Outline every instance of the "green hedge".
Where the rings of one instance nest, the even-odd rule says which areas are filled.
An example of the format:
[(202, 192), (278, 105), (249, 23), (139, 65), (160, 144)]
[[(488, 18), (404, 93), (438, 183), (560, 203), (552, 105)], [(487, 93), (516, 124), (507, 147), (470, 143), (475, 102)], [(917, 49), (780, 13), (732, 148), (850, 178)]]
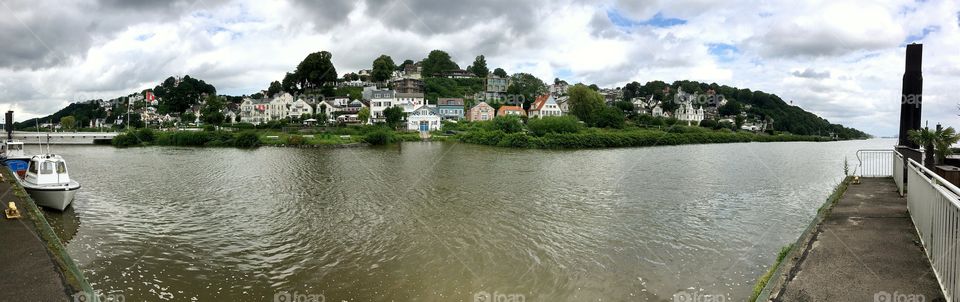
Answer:
[(714, 131), (702, 132), (691, 130), (687, 132), (672, 132), (641, 130), (609, 131), (594, 129), (577, 133), (547, 133), (542, 138), (522, 133), (512, 133), (508, 134), (497, 130), (491, 131), (479, 130), (463, 133), (458, 136), (462, 142), (503, 147), (529, 148), (567, 149), (658, 146), (663, 145), (704, 144), (715, 143), (756, 142), (794, 141), (818, 141), (822, 139), (814, 136), (780, 135), (776, 136)]

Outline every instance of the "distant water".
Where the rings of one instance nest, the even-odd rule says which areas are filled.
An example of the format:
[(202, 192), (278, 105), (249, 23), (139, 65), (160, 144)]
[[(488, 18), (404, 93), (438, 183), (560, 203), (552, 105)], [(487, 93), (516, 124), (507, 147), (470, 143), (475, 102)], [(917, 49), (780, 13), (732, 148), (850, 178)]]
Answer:
[(857, 148), (890, 148), (894, 139), (819, 143), (752, 143), (571, 151), (517, 150), (453, 143), (410, 143), (382, 148), (316, 149), (262, 148), (254, 150), (159, 147), (120, 149), (97, 146), (54, 146), (68, 160), (71, 174), (84, 185), (67, 219), (54, 218), (52, 222), (80, 220), (66, 247), (96, 289), (123, 294), (126, 300), (272, 301), (288, 297), (322, 296), (328, 301), (480, 301), (484, 297), (523, 297), (528, 301), (666, 301), (679, 291), (726, 296), (729, 302), (743, 300), (750, 294), (756, 278), (767, 269), (782, 246), (794, 242), (842, 175), (844, 156), (855, 168)]

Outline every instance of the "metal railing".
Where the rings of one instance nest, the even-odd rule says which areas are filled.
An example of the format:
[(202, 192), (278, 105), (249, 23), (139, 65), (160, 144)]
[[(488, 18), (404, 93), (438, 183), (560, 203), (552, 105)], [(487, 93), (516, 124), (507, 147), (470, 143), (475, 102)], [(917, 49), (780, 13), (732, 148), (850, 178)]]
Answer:
[(953, 301), (960, 289), (960, 250), (957, 246), (960, 240), (960, 189), (948, 182), (913, 159), (907, 159), (906, 165), (907, 181), (907, 199), (909, 212), (928, 258), (947, 301)]
[(904, 176), (906, 172), (906, 164), (904, 156), (898, 151), (894, 151), (893, 162), (893, 177), (897, 187), (900, 197), (904, 196)]
[(859, 163), (857, 167), (854, 171), (854, 175), (858, 175), (862, 177), (889, 177), (894, 175), (894, 166), (893, 162), (894, 154), (894, 150), (884, 149), (862, 149), (857, 151), (856, 155)]

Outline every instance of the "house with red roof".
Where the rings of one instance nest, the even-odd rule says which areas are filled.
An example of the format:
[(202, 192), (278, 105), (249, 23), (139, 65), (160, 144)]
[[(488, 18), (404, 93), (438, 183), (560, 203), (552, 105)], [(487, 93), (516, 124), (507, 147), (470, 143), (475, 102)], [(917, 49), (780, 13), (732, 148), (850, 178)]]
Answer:
[(531, 105), (528, 115), (532, 118), (536, 117), (553, 116), (560, 116), (564, 114), (560, 107), (557, 103), (556, 99), (551, 95), (547, 94), (538, 97)]
[(525, 110), (520, 106), (501, 106), (497, 111), (497, 116), (513, 115), (522, 116), (526, 116), (527, 114)]

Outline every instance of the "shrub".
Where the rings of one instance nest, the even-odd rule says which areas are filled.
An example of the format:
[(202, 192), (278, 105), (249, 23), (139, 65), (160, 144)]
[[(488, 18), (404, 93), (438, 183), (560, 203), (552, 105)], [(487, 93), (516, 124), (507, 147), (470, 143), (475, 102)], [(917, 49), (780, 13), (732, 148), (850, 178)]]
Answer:
[(519, 132), (523, 130), (523, 125), (521, 121), (520, 117), (513, 115), (507, 115), (503, 116), (498, 116), (493, 119), (492, 123), (494, 130), (498, 130), (507, 133), (514, 133)]
[(390, 143), (394, 141), (394, 132), (387, 129), (379, 129), (366, 134), (363, 139), (363, 141), (369, 144), (374, 145), (385, 145)]
[(203, 128), (204, 131), (208, 131), (209, 132), (214, 131), (217, 129), (212, 125), (211, 125), (207, 124), (209, 125), (204, 125)]
[(234, 146), (240, 148), (254, 148), (260, 145), (260, 140), (256, 133), (249, 131), (239, 133), (236, 137), (234, 141)]
[(137, 137), (141, 142), (148, 143), (152, 143), (155, 139), (155, 134), (153, 130), (148, 128), (143, 128), (134, 132)]
[(291, 135), (287, 137), (286, 138), (286, 143), (287, 145), (298, 146), (303, 145), (305, 142), (304, 137), (300, 135)]
[(619, 109), (612, 107), (605, 107), (596, 114), (595, 122), (595, 126), (601, 128), (608, 128), (621, 129), (624, 127), (625, 119), (623, 112)]
[(575, 133), (580, 131), (584, 127), (574, 116), (559, 116), (555, 117), (551, 116), (552, 117), (546, 117), (530, 119), (527, 126), (530, 131), (537, 136), (542, 136), (548, 133)]
[(237, 123), (233, 125), (232, 126), (237, 129), (244, 130), (255, 129), (256, 127), (256, 126), (250, 123)]
[(126, 132), (116, 136), (112, 139), (111, 144), (116, 147), (127, 147), (140, 145), (140, 141), (133, 132)]

